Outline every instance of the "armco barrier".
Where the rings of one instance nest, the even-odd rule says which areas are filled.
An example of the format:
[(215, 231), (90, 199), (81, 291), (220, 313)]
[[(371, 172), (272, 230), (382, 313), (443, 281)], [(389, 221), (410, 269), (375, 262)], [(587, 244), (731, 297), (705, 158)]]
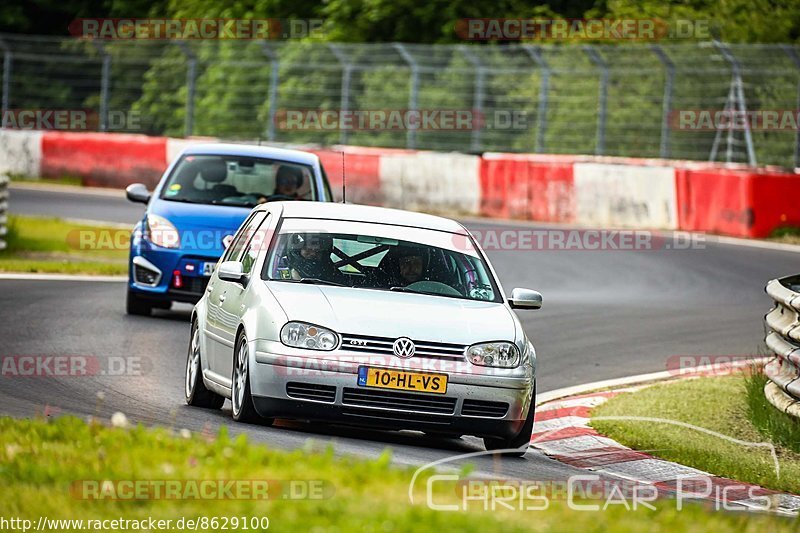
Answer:
[[(788, 406), (797, 405), (800, 400), (800, 274), (770, 281), (766, 287), (766, 291), (775, 303), (775, 307), (766, 315), (765, 320), (767, 328), (766, 341), (767, 347), (777, 356), (765, 366), (765, 372), (770, 381), (781, 390), (790, 402), (782, 402)], [(783, 410), (792, 412), (791, 408)]]
[(142, 182), (151, 187), (155, 185), (165, 169), (167, 157), (166, 150), (166, 138), (141, 135), (80, 133), (66, 132), (47, 132), (43, 135), (41, 148), (42, 154), (41, 174), (46, 177), (81, 176), (85, 185), (123, 188), (133, 182)]
[(8, 208), (9, 196), (8, 187), (9, 177), (0, 174), (0, 250), (6, 249), (7, 245), (6, 241), (8, 221)]

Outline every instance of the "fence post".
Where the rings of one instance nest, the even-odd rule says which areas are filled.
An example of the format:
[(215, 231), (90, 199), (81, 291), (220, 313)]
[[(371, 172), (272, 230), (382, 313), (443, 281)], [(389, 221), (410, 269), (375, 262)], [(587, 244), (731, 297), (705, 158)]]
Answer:
[[(739, 112), (744, 117), (746, 117), (746, 106), (741, 75), (741, 68), (738, 61), (729, 50), (726, 44), (719, 41), (714, 41), (714, 44), (726, 60), (730, 63), (733, 75), (729, 97), (730, 108)], [(754, 167), (757, 165), (750, 126), (748, 120), (744, 120), (744, 133), (749, 165)], [(729, 140), (727, 158), (729, 164), (731, 161), (731, 152), (733, 129), (729, 128), (728, 134)], [(715, 145), (718, 140), (718, 135), (715, 139)]]
[(269, 46), (265, 41), (262, 45), (262, 51), (266, 57), (270, 60), (271, 66), (271, 72), (268, 99), (268, 120), (266, 136), (269, 141), (274, 141), (276, 136), (275, 127), (275, 121), (277, 106), (279, 79), (279, 69), (280, 63), (277, 55)]
[(4, 52), (3, 67), (3, 74), (2, 97), (0, 101), (0, 109), (2, 112), (2, 117), (0, 117), (0, 129), (5, 128), (5, 118), (9, 108), (10, 94), (10, 83), (12, 72), (12, 52), (10, 48), (4, 40), (0, 39), (0, 48), (2, 48)]
[[(403, 44), (394, 42), (394, 46), (398, 52), (409, 65), (411, 72), (411, 79), (409, 93), (409, 111), (417, 111), (418, 107), (419, 75), (419, 66), (417, 62), (407, 50)], [(407, 131), (407, 136), (406, 147), (409, 149), (416, 149), (416, 136), (417, 132), (415, 127), (409, 127)]]
[[(349, 97), (351, 78), (353, 65), (337, 44), (328, 44), (329, 48), (343, 67), (341, 87), (340, 116), (347, 114), (349, 110)], [(347, 145), (349, 134), (348, 128), (342, 127), (342, 122), (340, 119), (340, 144)]]
[(197, 57), (192, 50), (188, 47), (184, 41), (178, 41), (178, 45), (188, 60), (187, 71), (187, 93), (185, 113), (184, 137), (190, 137), (193, 133), (193, 124), (194, 106), (196, 83), (196, 77)]
[(651, 48), (665, 68), (665, 83), (662, 110), (661, 141), (660, 144), (660, 158), (665, 159), (670, 158), (670, 128), (669, 121), (670, 119), (675, 70), (675, 65), (659, 45), (653, 44)]
[(4, 250), (7, 246), (5, 238), (7, 234), (7, 229), (8, 217), (7, 217), (9, 193), (7, 188), (9, 179), (6, 175), (0, 175), (0, 251)]
[(100, 118), (99, 130), (105, 132), (108, 128), (108, 111), (110, 84), (110, 77), (111, 57), (106, 50), (105, 46), (102, 42), (94, 40), (93, 43), (102, 57), (101, 83), (100, 88), (100, 106), (99, 110)]
[(473, 127), (471, 135), (470, 152), (480, 152), (482, 147), (481, 140), (482, 128), (486, 121), (483, 115), (485, 88), (485, 74), (486, 70), (482, 62), (478, 56), (474, 54), (470, 47), (461, 44), (458, 48), (477, 70), (476, 75), (476, 79), (473, 97), (473, 110), (480, 119), (479, 123), (473, 120)]
[(537, 134), (535, 144), (535, 152), (540, 153), (544, 152), (545, 136), (547, 125), (547, 115), (551, 69), (549, 65), (542, 55), (539, 47), (524, 45), (524, 49), (541, 70), (541, 77), (539, 93), (539, 99), (537, 107)]
[(589, 45), (585, 45), (581, 47), (587, 54), (592, 62), (600, 69), (601, 79), (599, 89), (598, 102), (599, 112), (597, 130), (597, 137), (595, 155), (603, 155), (605, 151), (605, 136), (607, 113), (607, 91), (609, 75), (609, 71), (607, 63), (593, 47)]
[[(787, 55), (791, 58), (798, 70), (800, 70), (800, 57), (793, 45), (787, 45), (785, 44), (780, 46)], [(800, 128), (796, 130), (793, 163), (795, 168), (800, 167)], [(800, 109), (800, 79), (798, 80), (797, 97), (797, 109)]]

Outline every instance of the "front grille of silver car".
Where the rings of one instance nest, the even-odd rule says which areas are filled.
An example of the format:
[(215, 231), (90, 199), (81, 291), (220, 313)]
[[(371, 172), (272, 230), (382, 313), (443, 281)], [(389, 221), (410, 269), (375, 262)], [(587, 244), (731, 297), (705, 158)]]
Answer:
[(509, 408), (509, 404), (504, 402), (499, 402), (465, 399), (462, 406), (461, 414), (467, 416), (485, 417), (496, 418), (501, 418), (505, 416)]
[(418, 412), (436, 414), (444, 414), (451, 415), (455, 412), (456, 399), (448, 397), (401, 392), (378, 390), (362, 388), (344, 388), (342, 401), (344, 405)]
[[(395, 338), (348, 334), (343, 334), (341, 348), (351, 351), (370, 354), (383, 354), (392, 355)], [(425, 341), (412, 339), (415, 345), (415, 357), (421, 357), (452, 361), (465, 361), (464, 353), (466, 345)]]
[(295, 382), (291, 382), (286, 384), (286, 392), (289, 397), (299, 399), (332, 403), (335, 401), (336, 391), (336, 386), (331, 386), (305, 383)]

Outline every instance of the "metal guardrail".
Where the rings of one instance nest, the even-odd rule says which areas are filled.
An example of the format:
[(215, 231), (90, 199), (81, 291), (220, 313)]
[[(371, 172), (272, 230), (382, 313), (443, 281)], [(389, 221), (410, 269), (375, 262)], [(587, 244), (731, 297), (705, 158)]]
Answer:
[(788, 395), (788, 403), (800, 402), (800, 274), (769, 281), (765, 290), (777, 305), (765, 316), (766, 328), (766, 345), (777, 356), (765, 366), (765, 372), (770, 381)]
[[(204, 136), (243, 140), (260, 138), (273, 142), (356, 145), (469, 152), (502, 151), (709, 160), (790, 167), (800, 166), (800, 128), (778, 131), (702, 128), (694, 132), (680, 128), (679, 111), (715, 110), (760, 111), (797, 109), (800, 84), (800, 45), (689, 42), (565, 45), (561, 44), (485, 46), (384, 43), (340, 43), (307, 41), (134, 40), (104, 41), (70, 38), (0, 34), (0, 109), (14, 113), (26, 110), (91, 110), (95, 129), (173, 136)], [(339, 110), (353, 112), (368, 110), (473, 110), (485, 118), (484, 128), (371, 128), (291, 128), (281, 120), (282, 113), (305, 110)]]
[(8, 187), (9, 177), (0, 175), (0, 251), (4, 250), (7, 246), (6, 240), (8, 220), (8, 202), (9, 196)]

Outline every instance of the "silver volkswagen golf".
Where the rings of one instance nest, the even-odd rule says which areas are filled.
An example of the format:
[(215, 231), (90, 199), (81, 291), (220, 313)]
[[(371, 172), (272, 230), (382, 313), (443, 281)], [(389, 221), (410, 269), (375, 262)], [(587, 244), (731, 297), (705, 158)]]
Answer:
[(219, 409), (229, 397), (234, 420), (270, 422), (276, 418), (331, 421), (381, 428), (418, 430), (439, 435), (472, 435), (483, 437), (487, 449), (522, 456), (532, 434), (536, 388), (536, 353), (513, 310), (541, 308), (541, 294), (527, 289), (514, 289), (507, 300), (495, 272), (469, 232), (459, 222), (429, 215), (375, 207), (278, 201), (255, 208), (243, 224), (213, 272), (206, 292), (193, 310), (185, 380), (185, 397), (189, 405)]

